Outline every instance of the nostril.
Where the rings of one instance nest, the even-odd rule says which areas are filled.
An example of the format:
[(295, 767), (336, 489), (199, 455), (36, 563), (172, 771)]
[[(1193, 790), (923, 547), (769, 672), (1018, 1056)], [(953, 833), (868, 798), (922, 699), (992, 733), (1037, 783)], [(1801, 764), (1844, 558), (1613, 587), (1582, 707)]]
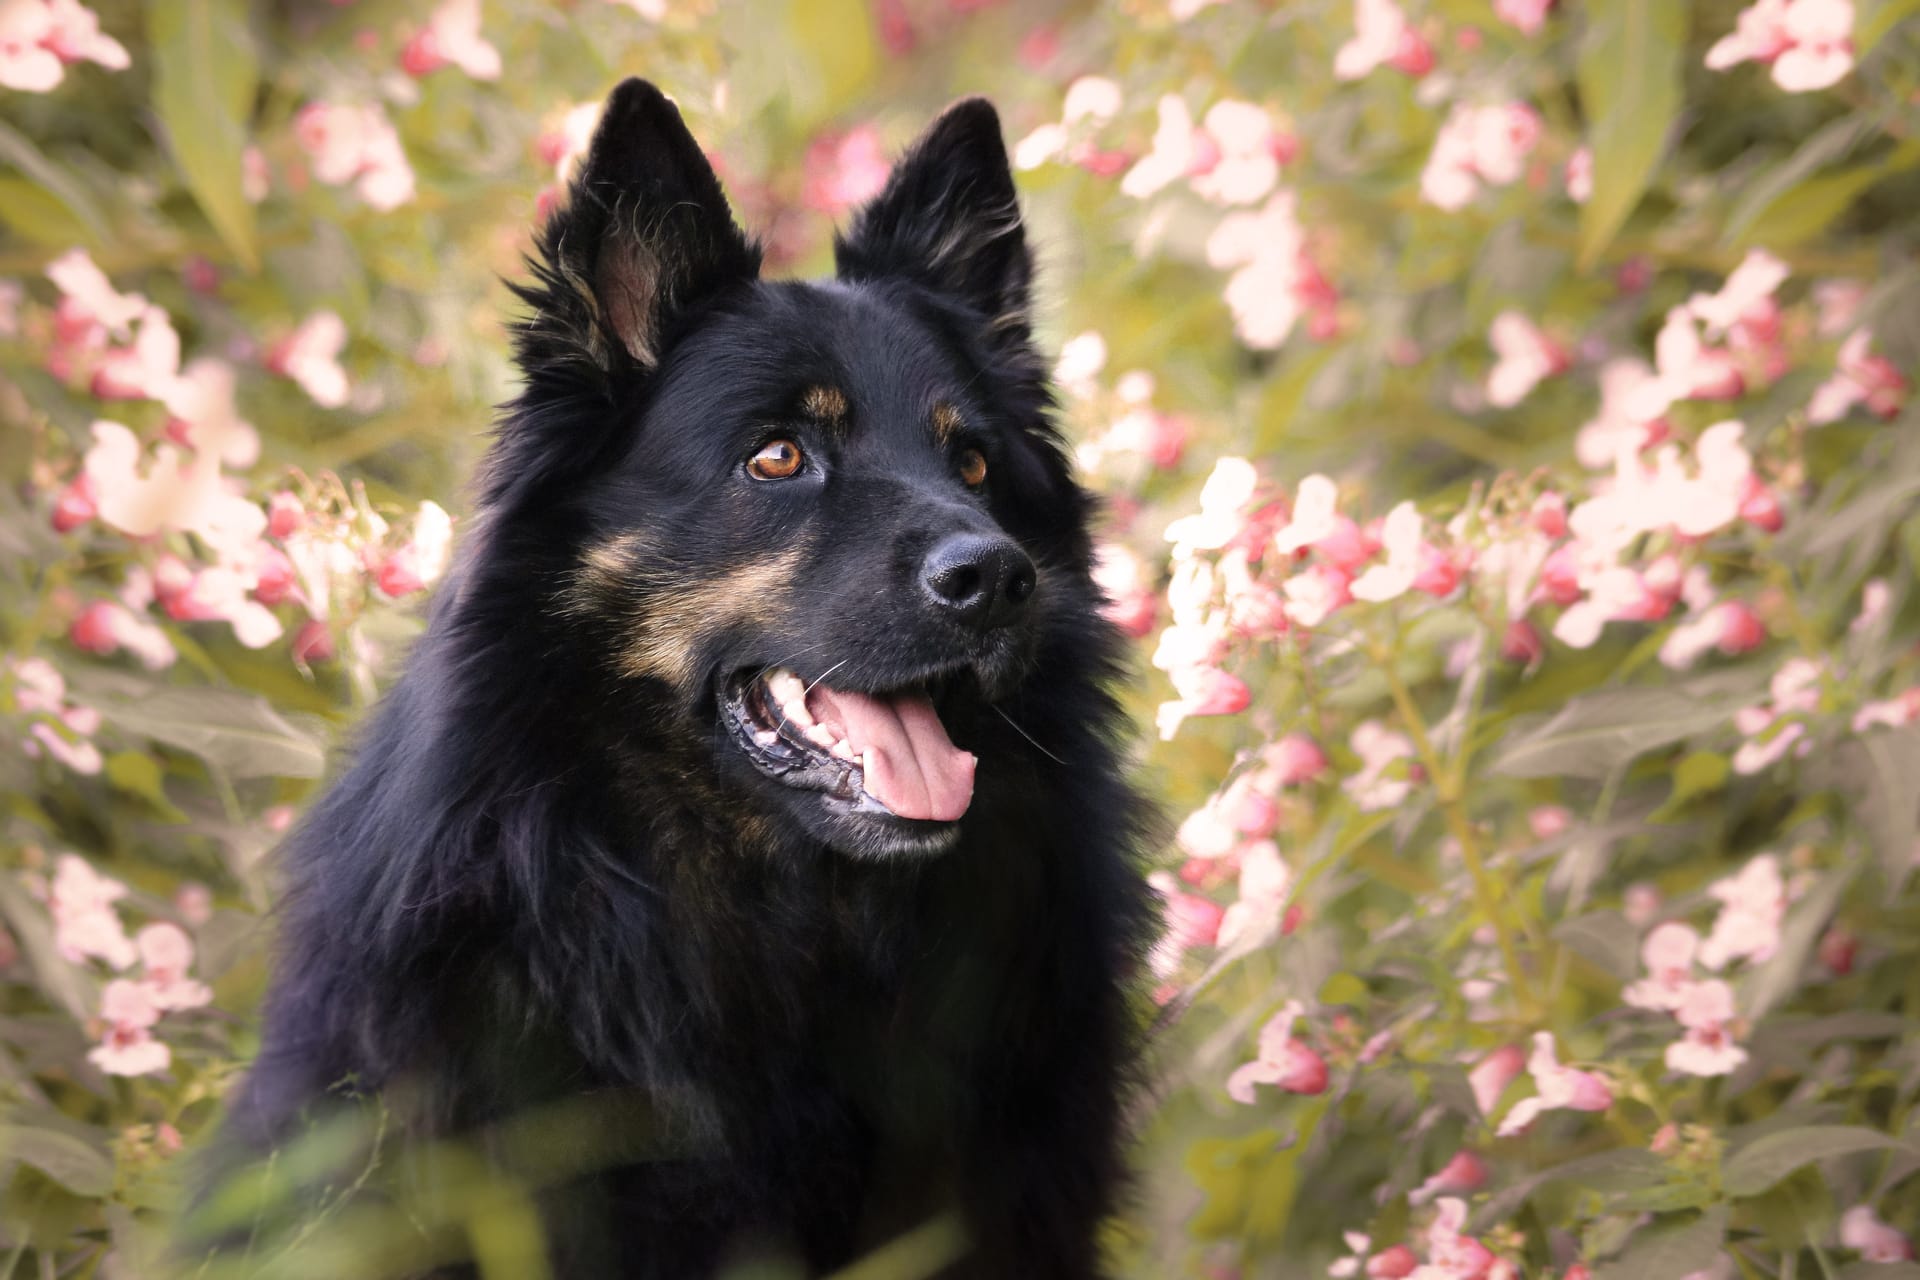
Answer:
[(973, 599), (981, 591), (982, 573), (978, 566), (969, 562), (949, 566), (934, 576), (931, 584), (937, 593), (955, 604), (963, 604)]

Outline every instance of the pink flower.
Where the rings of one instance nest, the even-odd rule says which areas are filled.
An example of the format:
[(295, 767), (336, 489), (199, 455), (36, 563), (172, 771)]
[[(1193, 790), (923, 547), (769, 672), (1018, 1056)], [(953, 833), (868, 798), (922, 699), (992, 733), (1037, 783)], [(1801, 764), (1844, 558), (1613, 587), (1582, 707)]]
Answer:
[(133, 322), (145, 313), (149, 304), (141, 294), (119, 294), (84, 249), (72, 249), (49, 263), (45, 273), (73, 306), (73, 315), (82, 323), (98, 324), (114, 335), (123, 338), (130, 335)]
[(1188, 174), (1194, 166), (1197, 151), (1195, 140), (1196, 131), (1190, 111), (1183, 99), (1174, 93), (1161, 96), (1157, 106), (1157, 126), (1149, 152), (1132, 166), (1121, 180), (1121, 192), (1135, 199), (1146, 199)]
[(1277, 191), (1259, 211), (1239, 210), (1224, 217), (1206, 241), (1208, 263), (1219, 269), (1234, 268), (1223, 293), (1241, 341), (1253, 350), (1279, 349), (1302, 316), (1332, 312), (1338, 299), (1307, 255), (1305, 234), (1297, 218), (1297, 199), (1291, 191)]
[(450, 516), (436, 503), (426, 499), (421, 505), (416, 516), (411, 538), (383, 562), (376, 576), (377, 585), (384, 594), (396, 598), (421, 590), (435, 582), (442, 576), (450, 560), (452, 526)]
[(1495, 1264), (1494, 1255), (1474, 1238), (1460, 1234), (1467, 1218), (1467, 1208), (1464, 1202), (1453, 1196), (1438, 1201), (1438, 1212), (1427, 1233), (1427, 1265), (1409, 1274), (1412, 1280), (1492, 1280), (1490, 1270)]
[(1592, 1112), (1607, 1110), (1614, 1102), (1611, 1090), (1602, 1078), (1589, 1072), (1563, 1066), (1557, 1061), (1554, 1038), (1550, 1032), (1538, 1032), (1533, 1038), (1534, 1048), (1528, 1060), (1528, 1070), (1538, 1091), (1536, 1096), (1524, 1099), (1516, 1104), (1496, 1131), (1498, 1136), (1506, 1137), (1522, 1132), (1543, 1112), (1560, 1108)]
[(1749, 651), (1764, 642), (1766, 635), (1765, 627), (1749, 606), (1739, 602), (1722, 602), (1711, 607), (1691, 620), (1676, 627), (1663, 643), (1659, 653), (1660, 662), (1672, 669), (1681, 670), (1690, 667), (1699, 656), (1711, 648), (1717, 648), (1724, 654), (1732, 656)]
[(1205, 171), (1193, 176), (1190, 184), (1195, 193), (1220, 204), (1239, 205), (1254, 203), (1268, 195), (1278, 182), (1280, 168), (1273, 125), (1265, 109), (1253, 103), (1228, 99), (1214, 103), (1204, 116), (1202, 128), (1215, 154)]
[(1714, 44), (1705, 58), (1709, 69), (1722, 70), (1749, 60), (1771, 65), (1775, 84), (1792, 93), (1826, 88), (1838, 82), (1852, 69), (1854, 8), (1851, 0), (1759, 0), (1739, 15), (1735, 30)]
[(159, 1020), (160, 1010), (144, 985), (124, 979), (115, 979), (107, 984), (102, 994), (101, 1016), (107, 1024), (102, 1043), (87, 1054), (89, 1060), (108, 1074), (135, 1076), (155, 1073), (166, 1069), (171, 1059), (168, 1047), (153, 1039), (150, 1028)]
[(1127, 548), (1115, 543), (1103, 543), (1096, 548), (1092, 577), (1106, 599), (1100, 613), (1125, 633), (1137, 639), (1151, 633), (1157, 614), (1156, 595), (1148, 586), (1148, 571), (1144, 561)]
[(54, 925), (56, 951), (67, 961), (77, 964), (90, 957), (99, 958), (118, 970), (131, 967), (138, 958), (138, 951), (126, 934), (113, 904), (127, 893), (124, 884), (96, 873), (88, 863), (73, 854), (63, 854), (57, 859), (55, 873), (49, 888), (49, 909)]
[(1296, 732), (1285, 736), (1262, 749), (1261, 758), (1265, 767), (1271, 771), (1276, 785), (1293, 785), (1314, 780), (1324, 773), (1328, 764), (1325, 754), (1310, 736)]
[(1444, 1194), (1469, 1194), (1487, 1185), (1488, 1171), (1483, 1161), (1471, 1151), (1463, 1150), (1458, 1152), (1437, 1172), (1408, 1194), (1409, 1204), (1419, 1205)]
[(1315, 564), (1303, 572), (1286, 579), (1281, 586), (1286, 599), (1285, 614), (1290, 621), (1302, 627), (1317, 627), (1336, 611), (1351, 600), (1349, 574), (1331, 564)]
[(129, 346), (111, 349), (105, 353), (95, 371), (90, 390), (100, 399), (168, 399), (178, 375), (181, 345), (167, 313), (157, 306), (147, 306), (139, 317), (133, 341)]
[(1724, 905), (1699, 953), (1699, 962), (1708, 969), (1717, 972), (1734, 960), (1743, 959), (1756, 963), (1765, 962), (1777, 949), (1786, 906), (1786, 891), (1775, 855), (1765, 853), (1752, 859), (1738, 874), (1713, 883), (1708, 892)]
[(1337, 488), (1332, 480), (1323, 475), (1315, 474), (1302, 478), (1297, 491), (1289, 523), (1275, 535), (1274, 545), (1281, 554), (1290, 555), (1331, 537), (1337, 532)]
[(1210, 899), (1182, 891), (1175, 877), (1163, 871), (1148, 876), (1149, 883), (1161, 896), (1165, 905), (1166, 930), (1149, 955), (1150, 967), (1157, 976), (1164, 979), (1174, 973), (1184, 953), (1196, 947), (1212, 946), (1218, 936), (1224, 909)]
[(1488, 401), (1497, 407), (1510, 408), (1520, 403), (1542, 380), (1565, 370), (1569, 364), (1566, 352), (1554, 343), (1523, 314), (1509, 309), (1496, 316), (1490, 331), (1490, 341), (1498, 360), (1489, 375), (1486, 387)]
[(1494, 0), (1494, 11), (1496, 16), (1528, 35), (1536, 34), (1544, 24), (1554, 0)]
[(456, 65), (474, 80), (489, 81), (499, 78), (501, 59), (498, 49), (480, 37), (481, 14), (479, 0), (441, 0), (429, 17), (427, 25), (408, 42), (402, 53), (402, 68), (410, 75), (418, 77), (446, 65)]
[(1808, 406), (1808, 420), (1816, 425), (1839, 421), (1858, 405), (1865, 404), (1871, 412), (1885, 419), (1896, 417), (1906, 399), (1907, 380), (1887, 358), (1871, 354), (1872, 332), (1866, 329), (1859, 329), (1849, 336), (1839, 348), (1835, 375), (1816, 388)]
[(296, 137), (312, 162), (314, 175), (320, 182), (333, 186), (351, 182), (362, 199), (376, 210), (389, 211), (412, 200), (415, 193), (414, 176), (397, 133), (379, 104), (355, 105), (312, 103), (300, 110), (293, 121)]
[(339, 315), (328, 309), (311, 314), (269, 350), (265, 360), (268, 370), (294, 380), (318, 404), (325, 408), (337, 408), (345, 404), (349, 393), (348, 377), (338, 358), (348, 339), (347, 327)]
[(92, 61), (111, 70), (125, 69), (131, 62), (126, 48), (100, 31), (97, 16), (75, 0), (9, 0), (0, 6), (0, 87), (30, 92), (47, 92), (62, 82), (65, 66), (77, 61)]
[(1371, 567), (1352, 583), (1350, 590), (1354, 598), (1371, 602), (1384, 602), (1398, 597), (1414, 586), (1423, 564), (1422, 520), (1412, 502), (1402, 502), (1394, 507), (1383, 523), (1382, 539), (1387, 555), (1387, 563)]
[(1383, 1251), (1367, 1262), (1366, 1269), (1367, 1280), (1404, 1280), (1413, 1275), (1419, 1265), (1417, 1256), (1406, 1244), (1396, 1244)]
[(164, 630), (144, 616), (115, 601), (96, 601), (86, 607), (76, 619), (69, 632), (69, 639), (78, 647), (100, 656), (109, 656), (125, 648), (148, 670), (161, 670), (171, 666), (178, 656)]
[(1162, 740), (1171, 740), (1182, 720), (1190, 716), (1230, 715), (1245, 709), (1251, 698), (1250, 691), (1243, 681), (1218, 667), (1183, 667), (1171, 673), (1178, 700), (1161, 704), (1156, 716)]
[(1892, 698), (1863, 702), (1851, 721), (1853, 730), (1857, 735), (1875, 727), (1901, 728), (1920, 719), (1920, 686), (1915, 686)]
[(804, 171), (802, 201), (809, 207), (836, 216), (877, 195), (885, 185), (890, 169), (890, 160), (878, 130), (870, 124), (860, 124), (842, 133), (822, 135), (808, 147), (803, 163)]
[(1468, 1081), (1478, 1107), (1483, 1115), (1491, 1117), (1506, 1089), (1525, 1069), (1525, 1055), (1517, 1045), (1505, 1045), (1491, 1053), (1468, 1072)]
[(1914, 1246), (1908, 1237), (1878, 1219), (1871, 1206), (1860, 1203), (1848, 1209), (1842, 1216), (1839, 1229), (1841, 1246), (1859, 1252), (1863, 1261), (1877, 1263), (1911, 1261), (1915, 1256)]
[(1298, 1001), (1290, 1001), (1261, 1030), (1258, 1041), (1258, 1057), (1234, 1070), (1227, 1082), (1227, 1093), (1236, 1101), (1249, 1106), (1255, 1101), (1255, 1085), (1269, 1084), (1291, 1093), (1314, 1095), (1324, 1092), (1328, 1082), (1328, 1070), (1324, 1059), (1292, 1035), (1292, 1027), (1303, 1011)]
[(212, 992), (205, 984), (190, 978), (188, 974), (194, 955), (193, 944), (185, 932), (171, 923), (160, 922), (146, 925), (135, 934), (134, 941), (143, 965), (143, 986), (154, 1008), (160, 1010), (180, 1010), (204, 1006), (212, 1000)]
[(1811, 659), (1797, 658), (1785, 662), (1770, 682), (1770, 703), (1745, 707), (1735, 715), (1735, 726), (1747, 739), (1735, 753), (1731, 762), (1735, 772), (1744, 775), (1756, 773), (1783, 759), (1790, 749), (1803, 756), (1812, 746), (1805, 740), (1806, 724), (1802, 717), (1818, 710), (1824, 669)]
[(1251, 500), (1259, 478), (1253, 464), (1242, 458), (1228, 456), (1219, 458), (1202, 489), (1199, 514), (1177, 519), (1168, 526), (1165, 537), (1176, 546), (1176, 556), (1185, 550), (1218, 550), (1231, 542), (1245, 524), (1244, 509)]
[(1683, 923), (1668, 922), (1653, 929), (1642, 944), (1641, 957), (1649, 976), (1631, 984), (1623, 991), (1622, 1000), (1632, 1007), (1670, 1012), (1679, 1007), (1693, 983), (1692, 976), (1693, 964), (1701, 942), (1698, 932)]
[(1411, 742), (1405, 735), (1385, 728), (1378, 720), (1366, 720), (1356, 727), (1349, 740), (1351, 747), (1361, 759), (1361, 770), (1344, 781), (1342, 787), (1362, 811), (1375, 811), (1399, 805), (1411, 791), (1412, 783), (1405, 768), (1398, 767), (1400, 762), (1412, 760), (1415, 751)]
[(1433, 60), (1431, 49), (1412, 26), (1394, 0), (1354, 0), (1355, 35), (1336, 52), (1333, 72), (1337, 80), (1348, 81), (1361, 79), (1383, 65), (1390, 65), (1415, 78), (1425, 75), (1431, 68)]
[(1292, 931), (1287, 918), (1294, 877), (1272, 840), (1259, 840), (1246, 845), (1241, 852), (1236, 901), (1228, 907), (1220, 923), (1216, 940), (1222, 948), (1232, 949), (1265, 945), (1277, 934)]
[(1688, 984), (1673, 1012), (1686, 1031), (1685, 1037), (1667, 1046), (1664, 1057), (1669, 1069), (1688, 1075), (1707, 1077), (1729, 1074), (1747, 1060), (1747, 1052), (1733, 1043), (1727, 1028), (1734, 1018), (1733, 990), (1724, 981), (1712, 979)]
[(1564, 178), (1567, 194), (1576, 204), (1585, 204), (1591, 197), (1593, 190), (1593, 158), (1591, 149), (1583, 146), (1572, 153), (1566, 164)]
[(211, 890), (205, 885), (195, 882), (188, 882), (181, 885), (175, 892), (173, 900), (175, 908), (187, 923), (197, 928), (211, 919), (213, 911), (213, 898)]
[(1421, 178), (1422, 196), (1430, 203), (1450, 211), (1466, 207), (1478, 193), (1481, 185), (1507, 186), (1520, 177), (1525, 162), (1544, 130), (1538, 113), (1525, 103), (1510, 102), (1485, 106), (1457, 104), (1443, 124)]
[(92, 425), (93, 443), (83, 463), (104, 522), (138, 539), (173, 531), (192, 532), (223, 558), (248, 558), (267, 521), (257, 505), (238, 495), (221, 474), (219, 456), (204, 452), (185, 459), (170, 443), (156, 447), (150, 467), (138, 439), (122, 424), (101, 419)]

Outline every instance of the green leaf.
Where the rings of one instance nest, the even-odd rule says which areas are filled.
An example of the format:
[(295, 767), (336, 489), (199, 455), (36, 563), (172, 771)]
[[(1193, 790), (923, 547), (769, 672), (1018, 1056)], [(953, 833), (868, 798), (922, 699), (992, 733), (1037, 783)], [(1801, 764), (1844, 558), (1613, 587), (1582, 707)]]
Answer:
[(146, 800), (157, 810), (176, 821), (186, 821), (186, 816), (168, 799), (164, 789), (164, 772), (152, 756), (138, 752), (127, 751), (110, 754), (105, 761), (105, 775), (112, 784), (121, 790)]
[(1892, 730), (1870, 729), (1856, 741), (1865, 766), (1857, 776), (1862, 794), (1861, 816), (1877, 848), (1889, 898), (1899, 895), (1911, 870), (1916, 839), (1920, 837), (1920, 800), (1915, 793), (1915, 779), (1920, 777), (1920, 725), (1910, 725)]
[(1753, 181), (1729, 213), (1722, 234), (1723, 242), (1733, 245), (1750, 243), (1743, 236), (1759, 218), (1785, 196), (1820, 170), (1848, 156), (1860, 144), (1878, 133), (1877, 125), (1865, 115), (1850, 114), (1841, 117), (1820, 130), (1798, 147), (1791, 156)]
[(1551, 937), (1622, 981), (1634, 978), (1639, 970), (1640, 933), (1617, 912), (1599, 911), (1565, 920), (1553, 929)]
[(1663, 812), (1675, 811), (1691, 798), (1719, 791), (1729, 775), (1730, 767), (1726, 756), (1714, 752), (1698, 751), (1685, 756), (1673, 770), (1673, 790), (1663, 808)]
[(1879, 1131), (1855, 1126), (1807, 1126), (1769, 1133), (1730, 1155), (1723, 1166), (1722, 1183), (1728, 1195), (1743, 1198), (1758, 1195), (1796, 1170), (1814, 1162), (1870, 1151), (1893, 1150), (1919, 1155), (1913, 1147)]
[(1587, 27), (1578, 58), (1577, 82), (1584, 114), (1590, 123), (1588, 138), (1593, 158), (1593, 194), (1580, 211), (1579, 266), (1590, 268), (1640, 201), (1650, 183), (1681, 105), (1682, 55), (1686, 37), (1687, 7), (1668, 0), (1592, 0), (1586, 5)]
[(1356, 1005), (1364, 1003), (1368, 999), (1369, 989), (1363, 980), (1351, 973), (1341, 972), (1333, 975), (1324, 983), (1318, 995), (1319, 1003), (1331, 1005)]
[(83, 1196), (103, 1196), (113, 1188), (113, 1162), (106, 1152), (71, 1134), (51, 1129), (11, 1125), (0, 1127), (0, 1159), (21, 1161), (31, 1165), (59, 1184)]
[(236, 778), (261, 777), (315, 778), (324, 771), (325, 753), (319, 741), (288, 722), (263, 698), (230, 690), (162, 688), (137, 699), (102, 699), (96, 704), (107, 719), (125, 730), (196, 755)]
[(1621, 1256), (1596, 1270), (1596, 1280), (1653, 1280), (1658, 1277), (1674, 1280), (1712, 1265), (1720, 1255), (1725, 1242), (1728, 1214), (1726, 1205), (1714, 1206), (1693, 1220), (1681, 1222), (1662, 1222), (1637, 1232)]
[(31, 898), (18, 880), (9, 875), (0, 877), (0, 912), (32, 971), (33, 986), (76, 1021), (83, 1024), (94, 1014), (95, 992), (82, 970), (61, 957), (55, 944), (50, 918), (45, 907)]
[(1920, 1280), (1920, 1264), (1909, 1262), (1879, 1263), (1860, 1260), (1848, 1264), (1836, 1273), (1836, 1280)]
[(1882, 168), (1873, 166), (1849, 169), (1804, 182), (1768, 206), (1735, 242), (1741, 248), (1759, 245), (1789, 247), (1799, 244), (1819, 234), (1855, 203), (1861, 194), (1884, 176)]
[(1564, 777), (1604, 779), (1612, 770), (1644, 753), (1724, 725), (1733, 707), (1724, 699), (1703, 700), (1669, 687), (1607, 690), (1574, 698), (1549, 719), (1511, 738), (1489, 765), (1493, 772), (1513, 777)]
[(190, 191), (228, 248), (250, 271), (258, 266), (253, 208), (243, 190), (243, 156), (259, 78), (257, 56), (247, 21), (247, 6), (239, 0), (155, 0), (148, 9), (148, 33), (153, 47), (154, 105), (168, 144)]
[[(44, 194), (38, 200), (43, 212), (45, 199), (50, 197), (80, 225), (69, 228), (63, 243), (71, 244), (75, 229), (95, 247), (107, 239), (107, 224), (87, 193), (69, 174), (39, 151), (30, 140), (4, 123), (0, 123), (0, 162), (16, 170), (35, 188)], [(15, 222), (16, 212), (10, 209), (4, 219), (12, 226)]]
[(1863, 59), (1885, 36), (1889, 34), (1904, 20), (1920, 12), (1920, 0), (1863, 0), (1858, 7), (1853, 36), (1856, 59)]

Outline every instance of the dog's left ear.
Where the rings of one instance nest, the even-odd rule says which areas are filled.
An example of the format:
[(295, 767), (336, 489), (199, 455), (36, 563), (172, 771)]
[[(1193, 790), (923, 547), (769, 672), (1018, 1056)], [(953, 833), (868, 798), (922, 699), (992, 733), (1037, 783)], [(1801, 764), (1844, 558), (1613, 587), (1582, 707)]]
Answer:
[(969, 306), (987, 320), (990, 339), (997, 345), (1026, 343), (1030, 336), (1029, 304), (1032, 264), (997, 112), (984, 98), (968, 98), (948, 108), (896, 164), (881, 194), (856, 213), (849, 231), (835, 239), (837, 274), (846, 281), (904, 277)]

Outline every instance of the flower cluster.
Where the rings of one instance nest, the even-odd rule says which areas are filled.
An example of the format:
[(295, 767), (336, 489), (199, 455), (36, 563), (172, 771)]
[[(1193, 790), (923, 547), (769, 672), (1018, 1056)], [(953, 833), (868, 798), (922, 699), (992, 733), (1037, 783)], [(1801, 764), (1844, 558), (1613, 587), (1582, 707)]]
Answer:
[(67, 66), (80, 61), (89, 61), (112, 70), (123, 70), (132, 63), (125, 46), (101, 31), (97, 15), (76, 0), (10, 0), (0, 7), (0, 87), (29, 92), (48, 92), (61, 84)]

